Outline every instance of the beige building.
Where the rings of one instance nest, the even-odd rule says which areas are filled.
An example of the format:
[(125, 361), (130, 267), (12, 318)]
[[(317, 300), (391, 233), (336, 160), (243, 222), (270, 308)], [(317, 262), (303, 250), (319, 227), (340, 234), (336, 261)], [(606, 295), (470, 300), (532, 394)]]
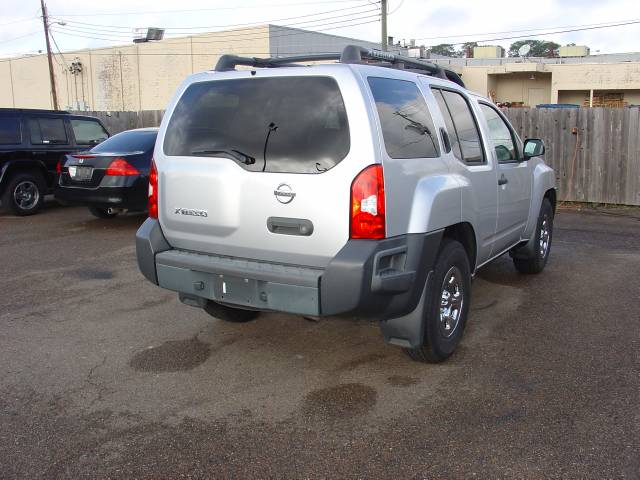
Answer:
[[(316, 32), (272, 25), (255, 27), (142, 43), (56, 54), (54, 65), (59, 107), (72, 110), (131, 111), (164, 109), (179, 84), (191, 73), (212, 69), (221, 54), (228, 53), (249, 56), (270, 56), (341, 51), (346, 44), (356, 44), (377, 49), (380, 44)], [(477, 47), (485, 58), (435, 58), (429, 60), (452, 69), (461, 75), (468, 88), (496, 101), (528, 106), (549, 103), (567, 103), (585, 106), (611, 106), (640, 105), (640, 53), (598, 55), (552, 58), (486, 58), (503, 54), (501, 47)], [(46, 55), (36, 55), (0, 60), (0, 107), (35, 108), (53, 108)], [(563, 53), (581, 55), (589, 52), (586, 47), (573, 46)]]
[(491, 98), (496, 102), (507, 102), (524, 106), (552, 103), (576, 104), (582, 106), (615, 106), (640, 105), (640, 53), (598, 55), (564, 58), (508, 58), (430, 59), (434, 62), (452, 69), (461, 75), (468, 88)]
[[(106, 48), (83, 50), (54, 55), (55, 82), (60, 108), (75, 110), (130, 111), (164, 109), (178, 86), (188, 74), (212, 69), (221, 55), (226, 53), (262, 57), (306, 53), (337, 52), (349, 44), (356, 44), (370, 48), (378, 48), (379, 44), (333, 35), (273, 25), (253, 27), (145, 43), (138, 43)], [(0, 60), (0, 107), (31, 108), (53, 108), (46, 54)]]

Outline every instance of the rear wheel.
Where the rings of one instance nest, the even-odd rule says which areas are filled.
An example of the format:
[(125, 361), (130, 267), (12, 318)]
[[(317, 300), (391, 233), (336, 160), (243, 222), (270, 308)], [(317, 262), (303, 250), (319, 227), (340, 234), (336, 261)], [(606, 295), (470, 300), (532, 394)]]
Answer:
[(542, 203), (537, 224), (536, 231), (534, 238), (533, 252), (525, 256), (522, 249), (516, 251), (512, 254), (515, 267), (520, 273), (529, 274), (540, 273), (546, 265), (549, 256), (551, 245), (553, 229), (553, 209), (549, 200), (545, 198)]
[(209, 300), (204, 307), (204, 310), (210, 315), (218, 319), (230, 322), (239, 323), (247, 322), (253, 320), (259, 316), (260, 312), (258, 311), (238, 309), (219, 304), (213, 301)]
[(98, 218), (105, 219), (110, 219), (115, 217), (118, 213), (117, 211), (109, 208), (89, 207), (88, 208), (91, 214)]
[(411, 358), (418, 361), (432, 363), (442, 362), (454, 352), (462, 337), (468, 314), (471, 289), (471, 277), (468, 257), (465, 249), (459, 242), (451, 239), (444, 239), (433, 273), (425, 304), (424, 319), (425, 328), (423, 343), (421, 347), (405, 350)]
[(31, 215), (37, 213), (42, 206), (46, 188), (46, 184), (41, 174), (37, 172), (16, 173), (9, 181), (2, 195), (2, 205), (5, 210), (15, 215), (22, 216)]

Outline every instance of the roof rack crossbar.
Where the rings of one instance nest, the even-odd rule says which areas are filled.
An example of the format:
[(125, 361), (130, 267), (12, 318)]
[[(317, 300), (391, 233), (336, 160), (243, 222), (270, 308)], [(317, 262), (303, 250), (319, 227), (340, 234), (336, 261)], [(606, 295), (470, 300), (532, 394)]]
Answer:
[(215, 66), (215, 71), (225, 71), (234, 70), (237, 65), (249, 66), (259, 68), (267, 68), (297, 66), (296, 62), (337, 60), (345, 64), (358, 64), (365, 63), (364, 60), (372, 60), (378, 62), (383, 62), (383, 66), (390, 66), (394, 68), (404, 68), (405, 66), (422, 71), (431, 76), (452, 81), (465, 88), (465, 85), (461, 78), (451, 70), (443, 68), (437, 64), (378, 50), (370, 49), (355, 45), (347, 45), (341, 53), (326, 53), (264, 58), (254, 57), (244, 57), (232, 55), (222, 55)]

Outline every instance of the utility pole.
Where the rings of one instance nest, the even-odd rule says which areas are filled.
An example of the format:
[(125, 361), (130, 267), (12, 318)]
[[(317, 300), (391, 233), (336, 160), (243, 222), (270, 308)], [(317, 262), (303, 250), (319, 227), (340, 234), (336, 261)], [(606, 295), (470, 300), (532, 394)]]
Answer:
[(388, 51), (387, 20), (387, 0), (381, 0), (381, 46), (383, 51)]
[(48, 62), (50, 81), (53, 103), (54, 110), (58, 110), (58, 105), (56, 88), (51, 49), (49, 35), (49, 27), (47, 11), (45, 5), (44, 0), (40, 0), (41, 4), (44, 30), (47, 50)]

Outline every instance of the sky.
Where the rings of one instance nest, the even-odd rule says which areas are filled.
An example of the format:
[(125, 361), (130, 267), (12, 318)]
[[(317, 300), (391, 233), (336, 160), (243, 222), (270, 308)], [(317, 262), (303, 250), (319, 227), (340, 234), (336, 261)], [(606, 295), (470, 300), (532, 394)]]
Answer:
[[(99, 2), (94, 0), (48, 0), (47, 5), (53, 24), (54, 49), (64, 51), (132, 43), (133, 28), (157, 27), (166, 28), (166, 37), (185, 36), (189, 33), (224, 30), (246, 24), (274, 23), (377, 42), (380, 42), (379, 0), (191, 0), (176, 2), (172, 0), (112, 0)], [(640, 0), (539, 0), (527, 2), (512, 0), (389, 0), (388, 34), (401, 41), (416, 39), (417, 44), (431, 45), (475, 41), (485, 44), (498, 44), (508, 49), (509, 44), (523, 38), (503, 39), (518, 36), (554, 41), (561, 44), (573, 43), (589, 45), (592, 53), (640, 52)], [(0, 0), (0, 57), (44, 51), (45, 47), (39, 0)], [(558, 33), (575, 27), (590, 27), (590, 30)], [(608, 28), (592, 28), (613, 23), (634, 23)]]

